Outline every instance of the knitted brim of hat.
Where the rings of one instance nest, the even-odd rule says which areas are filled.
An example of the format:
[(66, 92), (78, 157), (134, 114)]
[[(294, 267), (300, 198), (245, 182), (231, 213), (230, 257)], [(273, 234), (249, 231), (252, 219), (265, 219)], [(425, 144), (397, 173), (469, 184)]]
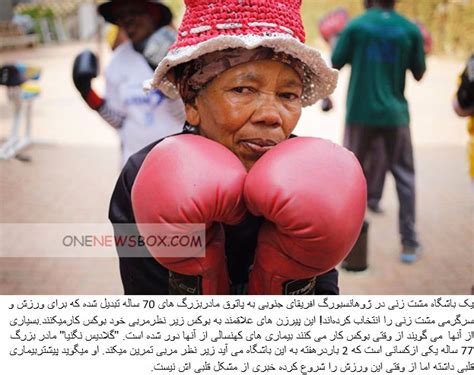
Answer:
[(178, 65), (195, 59), (205, 54), (230, 48), (241, 48), (252, 49), (260, 47), (266, 47), (271, 48), (277, 52), (283, 52), (303, 62), (304, 69), (302, 103), (303, 107), (311, 105), (321, 99), (330, 95), (334, 90), (337, 83), (338, 71), (329, 67), (316, 49), (307, 46), (288, 34), (274, 34), (264, 36), (258, 35), (241, 35), (237, 36), (227, 35), (218, 36), (194, 45), (171, 49), (155, 70), (153, 79), (145, 82), (145, 90), (158, 89), (171, 99), (179, 99), (179, 94), (177, 88), (172, 82), (168, 80), (166, 74), (172, 68)]

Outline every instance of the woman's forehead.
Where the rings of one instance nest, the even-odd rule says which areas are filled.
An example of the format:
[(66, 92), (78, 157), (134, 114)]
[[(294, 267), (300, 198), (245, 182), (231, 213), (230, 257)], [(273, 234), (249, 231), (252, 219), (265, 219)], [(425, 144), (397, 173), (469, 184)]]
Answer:
[(279, 61), (269, 60), (258, 60), (243, 63), (230, 68), (223, 72), (216, 78), (221, 78), (216, 81), (225, 81), (230, 80), (238, 82), (260, 82), (270, 78), (279, 80), (277, 83), (302, 87), (302, 82), (298, 74), (291, 66)]

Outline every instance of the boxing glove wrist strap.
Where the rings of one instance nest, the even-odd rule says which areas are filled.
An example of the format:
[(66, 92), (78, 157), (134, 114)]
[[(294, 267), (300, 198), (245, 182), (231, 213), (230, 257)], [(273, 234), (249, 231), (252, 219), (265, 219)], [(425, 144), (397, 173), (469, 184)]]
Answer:
[(98, 112), (101, 117), (110, 125), (114, 128), (117, 129), (122, 128), (125, 116), (113, 109), (108, 106), (106, 101), (98, 95), (95, 91), (91, 89), (87, 93), (84, 98), (89, 107), (94, 110)]
[(95, 91), (91, 89), (87, 93), (84, 98), (89, 107), (95, 110), (97, 110), (103, 105), (104, 101)]

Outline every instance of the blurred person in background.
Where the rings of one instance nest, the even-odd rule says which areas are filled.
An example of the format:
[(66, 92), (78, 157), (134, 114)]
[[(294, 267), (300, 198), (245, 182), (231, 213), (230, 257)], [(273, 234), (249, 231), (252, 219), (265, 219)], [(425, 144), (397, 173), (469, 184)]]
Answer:
[[(114, 0), (98, 5), (98, 11), (107, 22), (117, 26), (126, 34), (127, 40), (117, 31), (115, 41), (108, 41), (115, 49), (105, 71), (106, 88), (104, 98), (100, 97), (92, 88), (91, 83), (92, 79), (97, 76), (97, 59), (91, 51), (86, 50), (76, 57), (73, 67), (73, 82), (90, 108), (98, 112), (101, 117), (117, 130), (121, 141), (122, 165), (126, 162), (129, 156), (156, 140), (181, 131), (184, 123), (184, 106), (181, 100), (172, 100), (164, 96), (161, 91), (155, 89), (146, 94), (143, 89), (143, 82), (151, 78), (154, 70), (176, 38), (176, 31), (171, 27), (172, 15), (170, 9), (159, 1), (155, 0)], [(113, 39), (113, 35), (108, 35), (109, 39)]]
[[(369, 210), (375, 213), (381, 213), (383, 212), (379, 205), (382, 196), (387, 168), (385, 157), (383, 138), (379, 138), (373, 142), (367, 154), (367, 157), (363, 165), (365, 175), (367, 180), (368, 190), (368, 198), (367, 203)], [(332, 50), (335, 46), (339, 35), (346, 26), (350, 19), (349, 13), (343, 8), (338, 8), (323, 16), (318, 24), (320, 33), (323, 38)], [(322, 100), (321, 107), (325, 113), (333, 109), (333, 100), (330, 96)], [(363, 5), (366, 10), (373, 6), (373, 0), (363, 0)]]
[[(336, 43), (339, 34), (344, 28), (350, 19), (350, 15), (345, 8), (338, 7), (324, 15), (319, 21), (318, 24), (319, 31), (323, 39), (327, 43), (331, 50), (333, 49)], [(321, 103), (321, 107), (322, 111), (327, 112), (333, 109), (333, 103), (332, 98), (328, 96), (328, 97), (322, 99)]]
[(121, 45), (129, 40), (127, 35), (125, 31), (121, 28), (116, 25), (110, 24), (107, 26), (106, 33), (106, 39), (107, 43), (111, 49), (113, 51), (114, 51)]
[(402, 247), (400, 258), (402, 262), (409, 263), (416, 261), (421, 249), (415, 226), (415, 175), (412, 145), (409, 125), (410, 121), (407, 101), (404, 95), (406, 71), (410, 70), (416, 80), (420, 81), (426, 69), (423, 36), (418, 27), (395, 11), (395, 0), (373, 0), (370, 8), (362, 15), (352, 20), (340, 34), (332, 55), (332, 66), (340, 70), (346, 64), (351, 64), (351, 74), (347, 98), (346, 123), (344, 139), (344, 145), (354, 153), (363, 166), (373, 144), (380, 136), (383, 140), (388, 167), (395, 179), (399, 203), (399, 227)]
[(453, 99), (453, 108), (458, 115), (464, 117), (469, 117), (467, 128), (469, 136), (468, 146), (469, 170), (473, 192), (474, 190), (474, 54), (472, 54), (466, 64), (466, 66), (459, 78), (458, 88), (456, 94)]

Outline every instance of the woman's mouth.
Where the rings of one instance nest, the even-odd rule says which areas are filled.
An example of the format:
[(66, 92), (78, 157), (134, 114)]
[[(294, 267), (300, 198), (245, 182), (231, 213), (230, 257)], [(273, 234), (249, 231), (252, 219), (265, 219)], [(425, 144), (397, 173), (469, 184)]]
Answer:
[(244, 145), (245, 149), (246, 148), (252, 152), (258, 154), (262, 154), (268, 151), (278, 143), (276, 141), (269, 139), (253, 138), (255, 139), (245, 139), (240, 142)]

